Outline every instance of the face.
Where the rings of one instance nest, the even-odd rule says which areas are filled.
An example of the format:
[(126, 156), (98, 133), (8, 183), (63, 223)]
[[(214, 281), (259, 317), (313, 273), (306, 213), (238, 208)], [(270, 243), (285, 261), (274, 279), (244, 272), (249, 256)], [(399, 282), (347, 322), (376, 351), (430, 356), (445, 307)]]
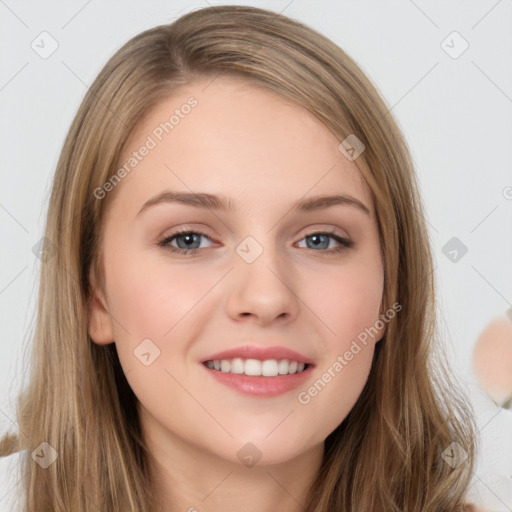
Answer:
[[(282, 463), (318, 446), (342, 422), (356, 402), (367, 380), (375, 347), (386, 329), (378, 322), (383, 291), (383, 272), (377, 223), (370, 194), (355, 163), (340, 153), (338, 139), (306, 109), (238, 79), (219, 78), (187, 85), (149, 111), (128, 140), (119, 163), (121, 181), (107, 184), (97, 196), (115, 194), (105, 217), (103, 245), (104, 290), (96, 289), (89, 315), (89, 334), (96, 344), (114, 343), (127, 379), (136, 395), (144, 431), (164, 451), (176, 444), (239, 464), (251, 456), (261, 464)], [(323, 196), (342, 196), (346, 199), (318, 201)]]

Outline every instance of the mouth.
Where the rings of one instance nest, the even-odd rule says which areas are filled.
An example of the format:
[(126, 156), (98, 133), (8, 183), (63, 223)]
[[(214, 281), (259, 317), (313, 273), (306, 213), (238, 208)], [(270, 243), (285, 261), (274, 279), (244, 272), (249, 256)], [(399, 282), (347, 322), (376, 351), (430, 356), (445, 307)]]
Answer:
[(212, 379), (214, 383), (218, 383), (240, 394), (260, 399), (270, 398), (290, 393), (297, 388), (305, 385), (312, 375), (315, 364), (313, 360), (293, 350), (281, 346), (266, 347), (251, 345), (246, 345), (214, 354), (203, 360), (201, 365)]
[(261, 360), (249, 358), (248, 359), (240, 358), (234, 358), (232, 359), (220, 359), (208, 360), (203, 363), (209, 369), (223, 373), (238, 375), (244, 375), (254, 377), (275, 377), (302, 373), (313, 365), (295, 360), (281, 359), (269, 359)]
[(292, 392), (298, 388), (303, 387), (312, 376), (314, 365), (309, 363), (283, 360), (262, 360), (236, 358), (232, 360), (208, 360), (201, 365), (213, 380), (239, 394), (260, 399), (266, 399)]

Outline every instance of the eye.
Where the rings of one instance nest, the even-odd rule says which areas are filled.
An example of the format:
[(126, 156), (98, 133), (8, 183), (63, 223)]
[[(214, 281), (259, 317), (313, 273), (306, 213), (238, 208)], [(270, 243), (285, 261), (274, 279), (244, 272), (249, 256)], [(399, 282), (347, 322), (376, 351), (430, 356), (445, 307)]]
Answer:
[[(205, 233), (186, 229), (182, 229), (162, 239), (158, 242), (158, 246), (163, 247), (173, 253), (186, 254), (192, 254), (196, 253), (198, 249), (197, 245), (200, 241), (201, 237), (209, 238)], [(176, 240), (178, 247), (169, 244)]]
[[(314, 232), (305, 236), (302, 240), (311, 240), (311, 243), (307, 243), (307, 248), (314, 249), (329, 249), (319, 252), (337, 253), (353, 246), (353, 242), (337, 235), (333, 232)], [(338, 246), (330, 249), (328, 247), (330, 243), (329, 239), (333, 240), (339, 244)]]
[[(201, 237), (211, 240), (207, 235), (201, 232), (188, 229), (182, 229), (158, 241), (158, 245), (173, 253), (184, 254), (195, 254), (199, 248)], [(337, 253), (353, 246), (353, 242), (337, 235), (333, 232), (314, 232), (305, 236), (302, 240), (311, 240), (311, 243), (307, 243), (307, 248), (312, 249), (328, 249), (319, 252), (333, 253)], [(337, 247), (329, 248), (330, 242), (329, 238), (339, 244)], [(176, 240), (178, 247), (171, 245)]]

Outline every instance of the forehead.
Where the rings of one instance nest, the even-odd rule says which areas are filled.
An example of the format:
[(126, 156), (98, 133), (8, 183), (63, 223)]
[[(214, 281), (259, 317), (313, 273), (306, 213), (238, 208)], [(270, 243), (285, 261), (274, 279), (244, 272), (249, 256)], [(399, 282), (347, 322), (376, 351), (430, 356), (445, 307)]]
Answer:
[(303, 196), (338, 192), (353, 194), (373, 208), (369, 190), (355, 162), (349, 161), (338, 149), (340, 141), (314, 116), (304, 108), (272, 92), (238, 78), (220, 76), (214, 79), (206, 78), (181, 87), (149, 110), (133, 131), (124, 148), (118, 166), (129, 170), (116, 192), (141, 201), (148, 196), (164, 189), (218, 193), (239, 198), (242, 204), (244, 199), (260, 197), (263, 202), (293, 200)]

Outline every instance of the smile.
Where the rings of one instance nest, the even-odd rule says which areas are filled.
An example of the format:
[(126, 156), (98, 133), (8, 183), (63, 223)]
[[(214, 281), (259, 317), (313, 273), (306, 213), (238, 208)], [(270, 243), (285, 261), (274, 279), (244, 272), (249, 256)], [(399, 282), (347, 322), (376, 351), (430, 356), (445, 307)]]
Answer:
[(210, 369), (226, 373), (251, 376), (272, 377), (301, 373), (309, 366), (305, 363), (286, 359), (279, 360), (275, 359), (268, 359), (264, 360), (252, 359), (232, 358), (234, 359), (223, 359), (207, 360), (204, 364)]

